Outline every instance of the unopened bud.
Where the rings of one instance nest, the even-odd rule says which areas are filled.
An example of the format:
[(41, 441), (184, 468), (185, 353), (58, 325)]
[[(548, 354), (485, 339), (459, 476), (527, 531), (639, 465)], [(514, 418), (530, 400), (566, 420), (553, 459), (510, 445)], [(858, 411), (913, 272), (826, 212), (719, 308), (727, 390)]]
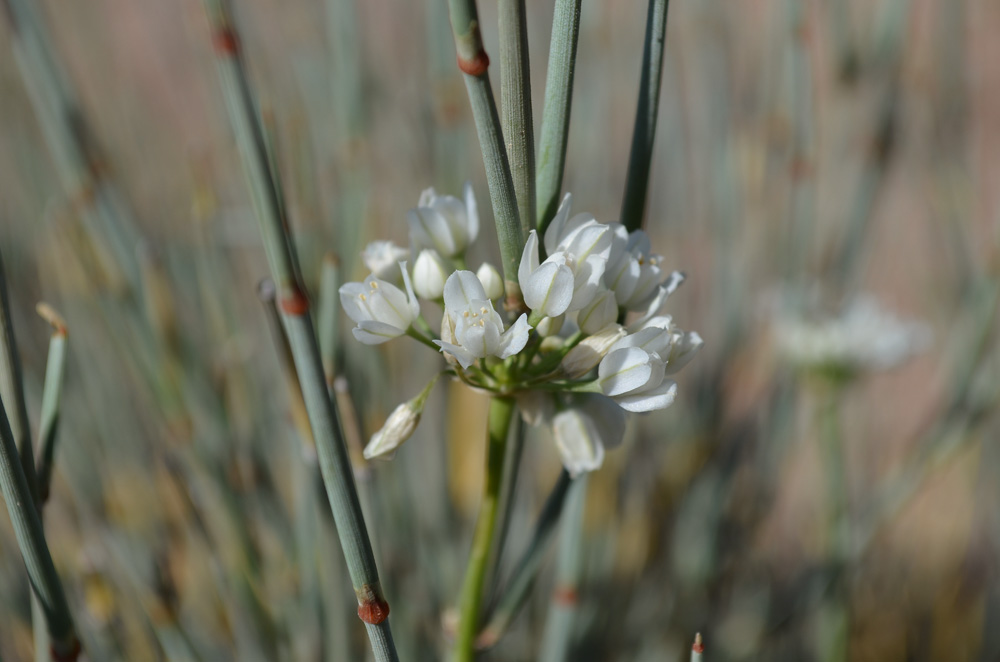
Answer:
[(617, 323), (612, 323), (598, 333), (587, 337), (582, 340), (568, 352), (561, 362), (562, 371), (568, 378), (573, 379), (584, 376), (597, 366), (613, 345), (619, 340), (627, 335), (625, 329)]
[(500, 298), (504, 293), (504, 286), (502, 277), (495, 267), (488, 263), (485, 263), (477, 270), (476, 275), (482, 284), (488, 298), (492, 300)]
[(440, 256), (435, 250), (425, 249), (419, 253), (414, 265), (413, 278), (413, 284), (416, 294), (425, 300), (436, 300), (442, 298), (445, 282), (450, 272)]

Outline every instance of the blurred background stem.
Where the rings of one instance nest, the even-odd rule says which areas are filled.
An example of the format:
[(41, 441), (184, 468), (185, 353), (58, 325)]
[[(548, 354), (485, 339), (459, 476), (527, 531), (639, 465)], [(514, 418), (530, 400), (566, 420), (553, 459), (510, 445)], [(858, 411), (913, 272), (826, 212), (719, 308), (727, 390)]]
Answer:
[(555, 585), (553, 591), (538, 659), (554, 662), (565, 662), (572, 660), (575, 626), (580, 598), (579, 594), (584, 568), (583, 538), (584, 518), (588, 478), (586, 473), (573, 481), (568, 494), (558, 549)]

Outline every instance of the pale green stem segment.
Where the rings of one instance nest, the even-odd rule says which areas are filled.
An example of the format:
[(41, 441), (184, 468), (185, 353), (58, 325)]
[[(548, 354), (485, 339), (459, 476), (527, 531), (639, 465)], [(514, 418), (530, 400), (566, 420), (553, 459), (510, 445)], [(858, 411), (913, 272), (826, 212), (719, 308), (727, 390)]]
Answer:
[(80, 651), (73, 621), (65, 595), (46, 543), (40, 517), (27, 481), (6, 412), (6, 408), (0, 405), (0, 486), (35, 596), (40, 604), (40, 610), (44, 617), (52, 650), (59, 659), (74, 660)]
[(479, 627), (481, 606), (489, 560), (497, 523), (508, 435), (515, 408), (514, 401), (509, 398), (494, 397), (490, 403), (488, 418), (488, 431), (484, 488), (470, 555), (461, 593), (459, 608), (459, 622), (452, 662), (469, 662), (475, 658), (475, 642)]
[(840, 580), (842, 566), (850, 559), (851, 547), (850, 518), (848, 508), (845, 457), (839, 419), (840, 413), (841, 387), (837, 385), (828, 385), (829, 392), (820, 394), (826, 400), (820, 404), (819, 421), (828, 497), (828, 528), (830, 540), (833, 586), (829, 597), (822, 606), (823, 626), (819, 635), (821, 659), (825, 662), (842, 662), (847, 659), (850, 613)]
[(339, 289), (341, 282), (339, 261), (332, 253), (328, 253), (323, 260), (321, 271), (317, 320), (320, 347), (324, 370), (328, 385), (332, 389), (333, 383), (338, 373), (336, 350), (338, 345), (340, 328), (339, 316), (340, 312)]
[(35, 502), (39, 494), (29, 422), (23, 388), (23, 374), (11, 317), (9, 293), (7, 285), (2, 255), (0, 255), (0, 399), (8, 413), (9, 422), (29, 489)]
[(542, 236), (556, 212), (559, 204), (566, 158), (576, 55), (579, 31), (581, 0), (556, 0), (553, 19), (544, 102), (537, 159), (537, 194), (535, 219), (539, 232)]
[(501, 109), (502, 131), (507, 143), (507, 152), (517, 203), (522, 232), (525, 237), (534, 226), (533, 221), (536, 206), (534, 137), (531, 101), (530, 74), (527, 27), (525, 12), (525, 0), (498, 0), (499, 22), (501, 78)]
[(67, 333), (64, 326), (57, 326), (50, 339), (43, 390), (39, 430), (38, 482), (40, 503), (44, 504), (49, 498), (54, 461), (63, 377), (66, 359)]
[(583, 572), (583, 519), (586, 496), (587, 473), (575, 479), (574, 488), (569, 497), (557, 557), (556, 581), (542, 643), (541, 654), (538, 659), (554, 662), (564, 662), (570, 659), (573, 642), (574, 626), (578, 609), (578, 594)]
[(503, 635), (526, 601), (537, 577), (543, 561), (555, 535), (567, 494), (573, 482), (568, 472), (563, 469), (539, 516), (531, 541), (517, 563), (512, 578), (508, 581), (493, 613), (478, 639), (479, 646), (485, 648), (493, 646)]
[(449, 0), (450, 20), (455, 41), (459, 67), (462, 71), (470, 101), (480, 143), (490, 192), (496, 230), (499, 242), (508, 305), (519, 308), (523, 303), (517, 280), (517, 272), (526, 237), (519, 218), (518, 205), (496, 104), (488, 74), (489, 59), (483, 47), (475, 0)]
[(279, 305), (317, 450), (322, 475), (359, 605), (358, 614), (365, 623), (376, 661), (398, 660), (388, 620), (389, 607), (383, 595), (337, 411), (328, 393), (319, 346), (299, 273), (276, 172), (269, 165), (266, 139), (255, 105), (252, 90), (240, 55), (239, 44), (226, 3), (221, 0), (206, 0), (205, 4), (212, 29), (220, 81), (254, 205), (273, 280), (277, 287)]
[(646, 203), (658, 110), (665, 40), (668, 0), (649, 0), (638, 101), (621, 214), (621, 221), (630, 232), (641, 228)]

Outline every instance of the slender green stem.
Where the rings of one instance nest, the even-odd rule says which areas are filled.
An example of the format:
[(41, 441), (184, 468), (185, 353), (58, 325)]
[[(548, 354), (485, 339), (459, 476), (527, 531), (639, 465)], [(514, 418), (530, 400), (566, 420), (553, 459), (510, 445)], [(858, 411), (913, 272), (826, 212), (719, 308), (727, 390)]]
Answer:
[(556, 0), (553, 19), (544, 102), (537, 159), (537, 194), (535, 220), (539, 231), (542, 235), (558, 209), (565, 166), (580, 18), (581, 0)]
[(22, 466), (33, 500), (36, 502), (39, 494), (30, 428), (23, 388), (23, 374), (12, 322), (10, 302), (2, 255), (0, 253), (0, 399), (8, 412), (8, 417)]
[(65, 324), (49, 307), (39, 304), (39, 313), (53, 324), (54, 330), (50, 339), (43, 390), (39, 429), (38, 487), (40, 503), (44, 504), (49, 497), (54, 460), (63, 376), (66, 358), (67, 332)]
[(440, 352), (440, 347), (434, 344), (431, 339), (428, 338), (415, 329), (411, 327), (406, 331), (406, 335), (414, 339), (435, 351), (436, 352)]
[(520, 465), (527, 433), (527, 426), (521, 417), (517, 417), (514, 431), (510, 436), (505, 453), (504, 466), (502, 470), (503, 481), (500, 492), (499, 513), (497, 528), (490, 559), (487, 583), (490, 587), (495, 587), (498, 580), (498, 572), (503, 556), (514, 504)]
[(5, 407), (0, 402), (0, 485), (34, 593), (37, 597), (46, 623), (53, 653), (63, 660), (76, 659), (80, 646), (61, 582), (55, 568), (45, 539), (41, 521), (22, 466)]
[(459, 608), (459, 623), (452, 662), (468, 662), (474, 659), (474, 644), (479, 627), (481, 606), (488, 563), (495, 533), (503, 478), (506, 445), (510, 426), (515, 409), (513, 399), (494, 397), (489, 406), (486, 469), (483, 496), (477, 520), (472, 547), (461, 593)]
[(513, 575), (507, 584), (488, 623), (478, 638), (478, 645), (485, 648), (493, 646), (503, 635), (526, 601), (537, 577), (546, 553), (555, 535), (567, 494), (574, 482), (565, 468), (560, 474), (555, 486), (546, 501), (536, 524), (531, 541), (517, 563)]
[(668, 0), (649, 0), (638, 100), (621, 214), (621, 221), (629, 231), (639, 229), (642, 225), (647, 196), (659, 102), (659, 97), (665, 41)]
[(328, 253), (324, 258), (322, 263), (317, 311), (317, 328), (324, 371), (328, 386), (331, 390), (334, 380), (338, 373), (337, 358), (337, 351), (340, 330), (339, 323), (340, 306), (338, 293), (341, 282), (339, 261), (334, 254)]
[(530, 74), (527, 27), (525, 12), (525, 0), (498, 0), (499, 22), (501, 78), (501, 112), (502, 130), (507, 142), (507, 151), (523, 237), (534, 227), (533, 221), (535, 210), (535, 164), (533, 123), (531, 101)]
[(576, 479), (577, 486), (570, 495), (564, 520), (558, 551), (556, 581), (542, 643), (541, 654), (538, 659), (554, 662), (569, 661), (573, 643), (573, 630), (578, 604), (578, 594), (583, 572), (583, 556), (582, 549), (584, 510), (586, 496), (587, 474)]
[(322, 475), (359, 605), (358, 615), (365, 622), (375, 660), (398, 660), (388, 619), (389, 606), (383, 595), (374, 558), (336, 408), (328, 393), (319, 346), (309, 310), (309, 304), (300, 281), (298, 267), (276, 172), (269, 166), (266, 143), (249, 81), (240, 54), (239, 41), (224, 0), (206, 0), (205, 4), (213, 33), (219, 76), (248, 184), (252, 194), (271, 273), (279, 294), (279, 305), (317, 450)]
[(824, 457), (828, 497), (829, 521), (828, 528), (830, 535), (833, 590), (820, 608), (823, 625), (819, 638), (821, 659), (825, 662), (841, 662), (847, 659), (850, 614), (844, 586), (840, 581), (843, 564), (849, 562), (851, 551), (850, 519), (848, 509), (844, 446), (839, 424), (840, 408), (840, 386), (833, 385), (830, 392), (823, 394), (827, 400), (821, 404), (820, 419), (820, 434)]
[(489, 59), (483, 47), (475, 0), (449, 0), (450, 18), (455, 41), (459, 67), (463, 73), (483, 156), (501, 254), (508, 306), (519, 308), (523, 303), (517, 279), (517, 271), (526, 236), (522, 229), (518, 209), (518, 204), (499, 117), (488, 74)]

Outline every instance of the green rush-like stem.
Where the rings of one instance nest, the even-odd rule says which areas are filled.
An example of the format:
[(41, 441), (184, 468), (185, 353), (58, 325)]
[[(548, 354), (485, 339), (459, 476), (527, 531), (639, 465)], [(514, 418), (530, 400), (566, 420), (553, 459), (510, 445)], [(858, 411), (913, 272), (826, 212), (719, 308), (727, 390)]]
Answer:
[(527, 27), (525, 12), (525, 0), (498, 0), (501, 82), (501, 122), (514, 187), (522, 233), (525, 238), (534, 225), (533, 220), (536, 206), (534, 137), (531, 101), (530, 74)]
[(535, 220), (540, 235), (544, 235), (545, 230), (557, 211), (565, 168), (577, 47), (579, 31), (581, 0), (556, 0), (554, 11), (543, 109), (537, 158)]
[(276, 173), (269, 165), (266, 144), (250, 83), (241, 58), (239, 41), (225, 1), (206, 0), (205, 4), (211, 27), (220, 81), (248, 184), (252, 194), (259, 227), (272, 276), (278, 290), (278, 301), (316, 446), (322, 476), (358, 602), (358, 614), (365, 624), (376, 661), (398, 660), (388, 620), (389, 606), (383, 595), (376, 565), (336, 407), (329, 395), (319, 346), (309, 310), (309, 303), (302, 285)]
[(503, 557), (510, 525), (517, 487), (520, 466), (527, 434), (527, 425), (521, 417), (517, 416), (514, 425), (514, 430), (507, 444), (502, 472), (503, 480), (499, 500), (499, 512), (497, 530), (492, 548), (488, 574), (486, 582), (490, 589), (490, 600), (499, 578), (498, 573)]
[(406, 335), (416, 340), (426, 346), (430, 348), (436, 352), (440, 352), (440, 347), (434, 344), (432, 340), (428, 338), (412, 327), (411, 327), (406, 330)]
[(2, 254), (0, 254), (0, 399), (4, 404), (22, 467), (33, 501), (37, 501), (39, 494), (30, 428), (23, 388), (23, 374), (12, 322), (10, 300)]
[(317, 329), (324, 372), (329, 387), (332, 391), (334, 380), (338, 374), (337, 357), (337, 349), (339, 342), (340, 327), (339, 320), (340, 313), (339, 290), (341, 283), (339, 259), (332, 253), (327, 253), (324, 257), (321, 269), (319, 292), (319, 300), (317, 306)]
[(639, 229), (642, 225), (647, 196), (659, 102), (659, 98), (666, 31), (668, 0), (649, 0), (638, 100), (621, 214), (621, 221), (630, 232)]
[(515, 411), (514, 400), (495, 396), (490, 403), (488, 419), (486, 466), (482, 500), (478, 516), (470, 555), (461, 592), (459, 607), (459, 622), (453, 654), (452, 662), (469, 662), (475, 658), (474, 650), (476, 635), (479, 629), (481, 606), (488, 563), (496, 529), (505, 460), (505, 453), (510, 425)]
[(576, 486), (569, 497), (560, 539), (557, 558), (556, 579), (542, 643), (541, 653), (538, 659), (548, 662), (563, 662), (570, 659), (573, 642), (573, 630), (578, 607), (579, 589), (583, 572), (583, 528), (587, 481), (587, 473), (575, 480)]
[(517, 279), (517, 271), (526, 237), (519, 218), (518, 205), (500, 121), (488, 73), (489, 59), (483, 46), (475, 0), (449, 0), (449, 10), (459, 68), (463, 74), (481, 147), (490, 192), (495, 224), (500, 247), (508, 306), (521, 307), (522, 299)]
[(507, 583), (488, 622), (477, 639), (477, 645), (481, 648), (491, 648), (503, 635), (526, 601), (537, 577), (546, 553), (554, 538), (569, 488), (574, 484), (568, 472), (563, 469), (540, 514), (528, 546), (519, 559), (512, 576)]
[(47, 305), (40, 303), (38, 307), (39, 314), (52, 324), (54, 330), (50, 339), (44, 382), (38, 436), (39, 457), (37, 474), (38, 478), (39, 500), (41, 504), (46, 503), (49, 498), (54, 461), (63, 377), (66, 357), (67, 337), (67, 329), (61, 318)]
[(28, 485), (5, 408), (0, 403), (0, 484), (33, 591), (39, 602), (47, 626), (53, 659), (74, 661), (79, 653), (80, 646), (61, 582), (55, 568), (45, 539), (41, 521)]

